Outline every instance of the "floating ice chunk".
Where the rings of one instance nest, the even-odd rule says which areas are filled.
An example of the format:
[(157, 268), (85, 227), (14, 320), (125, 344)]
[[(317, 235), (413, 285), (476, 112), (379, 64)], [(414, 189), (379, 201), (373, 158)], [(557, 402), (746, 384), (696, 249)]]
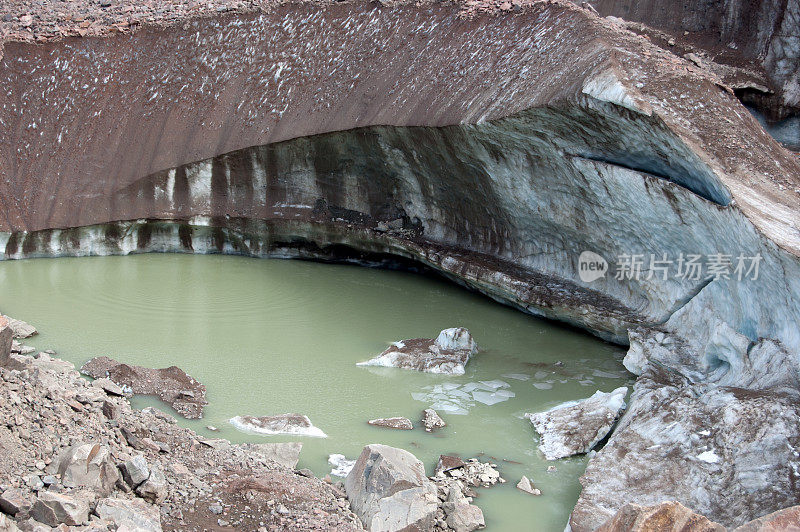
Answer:
[(521, 381), (526, 381), (530, 379), (530, 376), (526, 374), (516, 373), (512, 373), (510, 374), (506, 374), (500, 375), (503, 377)]
[(614, 373), (596, 369), (591, 373), (596, 377), (605, 378), (623, 378), (621, 377), (623, 376), (618, 373)]
[(490, 381), (478, 381), (482, 384), (492, 389), (507, 388), (511, 386), (508, 383), (500, 380), (495, 379)]
[(479, 402), (487, 405), (491, 405), (505, 401), (509, 400), (509, 396), (501, 395), (495, 392), (480, 391), (476, 391), (472, 392), (472, 395), (475, 400)]
[(552, 375), (552, 372), (542, 371), (544, 370), (538, 370), (534, 375), (534, 379), (538, 380), (542, 380), (551, 375)]
[(470, 382), (461, 387), (461, 390), (465, 392), (471, 392), (476, 389), (477, 389), (481, 388), (479, 384), (475, 382)]
[(704, 462), (712, 464), (720, 462), (720, 457), (713, 451), (704, 451), (704, 452), (696, 456), (697, 459)]
[(537, 389), (544, 390), (552, 389), (552, 384), (547, 382), (535, 382), (534, 384), (533, 382), (533, 386), (537, 388)]
[(343, 454), (330, 454), (327, 462), (334, 467), (330, 473), (331, 475), (343, 478), (347, 476), (354, 466), (357, 460), (348, 460)]
[(241, 431), (255, 434), (268, 435), (295, 435), (326, 438), (327, 436), (323, 431), (312, 424), (307, 416), (296, 414), (281, 414), (283, 415), (258, 417), (250, 416), (237, 416), (228, 420), (232, 425)]
[(452, 390), (456, 389), (460, 387), (460, 385), (456, 383), (443, 383), (440, 387), (444, 390)]
[(396, 347), (401, 349), (405, 347), (405, 343), (402, 341), (395, 341), (397, 342), (392, 342), (392, 346), (393, 345)]
[(417, 401), (427, 401), (428, 397), (428, 394), (420, 392), (415, 392), (411, 393), (412, 398)]
[(493, 393), (498, 396), (510, 398), (515, 397), (515, 393), (509, 390), (500, 389)]

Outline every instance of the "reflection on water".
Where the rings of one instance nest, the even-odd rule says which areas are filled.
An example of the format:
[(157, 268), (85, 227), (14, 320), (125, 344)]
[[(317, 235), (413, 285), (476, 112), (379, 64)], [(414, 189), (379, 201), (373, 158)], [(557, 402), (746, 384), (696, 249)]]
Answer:
[[(457, 453), (496, 461), (507, 484), (480, 490), (476, 503), (484, 510), (489, 530), (562, 530), (579, 493), (585, 457), (556, 461), (557, 471), (547, 472), (548, 463), (537, 453), (535, 433), (522, 415), (626, 384), (630, 377), (621, 365), (623, 350), (584, 334), (527, 316), (447, 283), (413, 274), (293, 261), (263, 260), (224, 256), (142, 255), (136, 256), (1, 262), (0, 267), (0, 311), (33, 323), (42, 333), (28, 343), (57, 350), (59, 355), (79, 365), (93, 356), (106, 355), (125, 362), (156, 368), (176, 364), (207, 386), (209, 403), (204, 420), (179, 422), (205, 435), (239, 441), (304, 441), (300, 464), (322, 476), (332, 470), (328, 455), (336, 453), (353, 460), (366, 443), (383, 443), (408, 449), (424, 462), (431, 473), (440, 453)], [(354, 364), (380, 353), (390, 342), (411, 337), (435, 337), (442, 328), (467, 326), (482, 349), (468, 364), (465, 375), (455, 377), (388, 368), (358, 367)], [(238, 415), (272, 415), (290, 412), (305, 414), (328, 438), (261, 436), (239, 432), (227, 420)], [(430, 406), (436, 407), (449, 426), (437, 432), (391, 430), (365, 424), (369, 418), (407, 416), (418, 425), (422, 409)], [(524, 473), (543, 492), (541, 497), (526, 495), (513, 487)], [(170, 408), (151, 398), (136, 398), (135, 405)], [(217, 433), (206, 430), (206, 424), (221, 428)]]

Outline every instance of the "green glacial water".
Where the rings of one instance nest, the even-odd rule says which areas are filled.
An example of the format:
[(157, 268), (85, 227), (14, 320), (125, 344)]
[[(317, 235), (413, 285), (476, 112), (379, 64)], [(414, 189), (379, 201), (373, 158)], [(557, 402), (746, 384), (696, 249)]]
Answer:
[[(179, 422), (207, 437), (223, 437), (236, 442), (303, 441), (299, 467), (308, 467), (321, 477), (330, 472), (327, 456), (336, 452), (355, 459), (366, 443), (382, 443), (407, 449), (425, 463), (430, 475), (440, 453), (495, 460), (507, 484), (478, 489), (477, 503), (485, 513), (488, 530), (562, 531), (580, 491), (578, 479), (587, 464), (584, 456), (549, 463), (538, 454), (536, 434), (522, 414), (546, 409), (562, 402), (588, 397), (597, 390), (609, 391), (632, 380), (621, 364), (624, 350), (577, 331), (528, 316), (446, 282), (411, 273), (295, 261), (265, 260), (226, 256), (150, 255), (119, 257), (67, 258), (0, 262), (0, 311), (35, 324), (41, 333), (25, 343), (44, 349), (51, 348), (78, 366), (93, 356), (106, 355), (127, 363), (156, 367), (177, 365), (206, 385), (209, 403), (204, 420)], [(435, 337), (442, 328), (467, 326), (481, 349), (462, 376), (451, 377), (391, 368), (355, 367), (383, 350), (389, 342), (414, 337)], [(328, 435), (327, 439), (251, 435), (239, 431), (227, 422), (235, 415), (271, 415), (291, 412), (305, 414)], [(367, 419), (405, 415), (418, 425), (421, 410), (438, 401), (449, 401), (466, 413), (439, 412), (449, 425), (438, 432), (403, 431), (367, 426)], [(490, 406), (474, 400), (469, 383), (500, 380), (515, 396)], [(518, 491), (514, 485), (524, 473), (544, 494), (538, 498)], [(136, 398), (135, 406), (153, 405), (168, 411), (170, 407), (150, 398)], [(215, 434), (204, 427), (209, 424), (220, 428)], [(558, 471), (545, 471), (553, 463)]]

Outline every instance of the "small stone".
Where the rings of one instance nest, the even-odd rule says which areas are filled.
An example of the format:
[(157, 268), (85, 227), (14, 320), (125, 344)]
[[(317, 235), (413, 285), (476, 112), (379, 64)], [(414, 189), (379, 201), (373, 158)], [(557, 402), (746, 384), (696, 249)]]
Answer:
[(221, 515), (223, 512), (223, 508), (221, 504), (219, 503), (214, 503), (209, 506), (209, 511), (213, 514), (217, 515)]
[(151, 470), (149, 478), (136, 489), (137, 494), (149, 502), (155, 504), (160, 503), (166, 496), (167, 483), (164, 474), (159, 467), (155, 466)]
[(115, 420), (119, 417), (120, 411), (120, 407), (116, 403), (106, 400), (102, 404), (102, 412), (106, 418), (111, 420)]

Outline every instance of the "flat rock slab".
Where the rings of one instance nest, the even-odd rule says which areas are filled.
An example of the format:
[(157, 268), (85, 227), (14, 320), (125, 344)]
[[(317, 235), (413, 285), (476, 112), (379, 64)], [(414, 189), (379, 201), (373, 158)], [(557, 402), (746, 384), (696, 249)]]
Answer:
[(295, 413), (288, 413), (274, 416), (264, 416), (258, 417), (246, 415), (233, 417), (229, 421), (233, 426), (242, 431), (256, 434), (271, 435), (298, 435), (324, 438), (328, 436), (320, 429), (314, 426), (307, 416)]
[(202, 419), (204, 406), (208, 403), (205, 397), (206, 389), (204, 385), (200, 383), (176, 366), (171, 366), (167, 368), (155, 369), (125, 364), (103, 356), (89, 360), (81, 369), (83, 373), (97, 379), (107, 378), (122, 387), (128, 389), (135, 394), (152, 395), (156, 396), (173, 407), (179, 414), (188, 419)]
[(14, 338), (23, 339), (36, 335), (38, 332), (35, 327), (21, 320), (20, 320), (3, 315), (1, 317), (6, 319), (13, 332)]
[(390, 418), (380, 418), (367, 421), (369, 425), (378, 426), (388, 428), (404, 430), (413, 430), (413, 423), (408, 418), (402, 417), (392, 417)]
[(625, 397), (628, 391), (627, 387), (620, 387), (609, 393), (598, 391), (591, 397), (580, 401), (563, 404), (545, 412), (525, 414), (541, 437), (539, 449), (549, 461), (588, 452), (608, 434), (616, 420), (625, 408)]
[(468, 330), (464, 328), (453, 328), (442, 330), (436, 339), (417, 338), (404, 340), (395, 343), (375, 358), (356, 364), (362, 366), (371, 366), (394, 367), (432, 373), (456, 375), (463, 375), (470, 356), (476, 353), (478, 349)]

